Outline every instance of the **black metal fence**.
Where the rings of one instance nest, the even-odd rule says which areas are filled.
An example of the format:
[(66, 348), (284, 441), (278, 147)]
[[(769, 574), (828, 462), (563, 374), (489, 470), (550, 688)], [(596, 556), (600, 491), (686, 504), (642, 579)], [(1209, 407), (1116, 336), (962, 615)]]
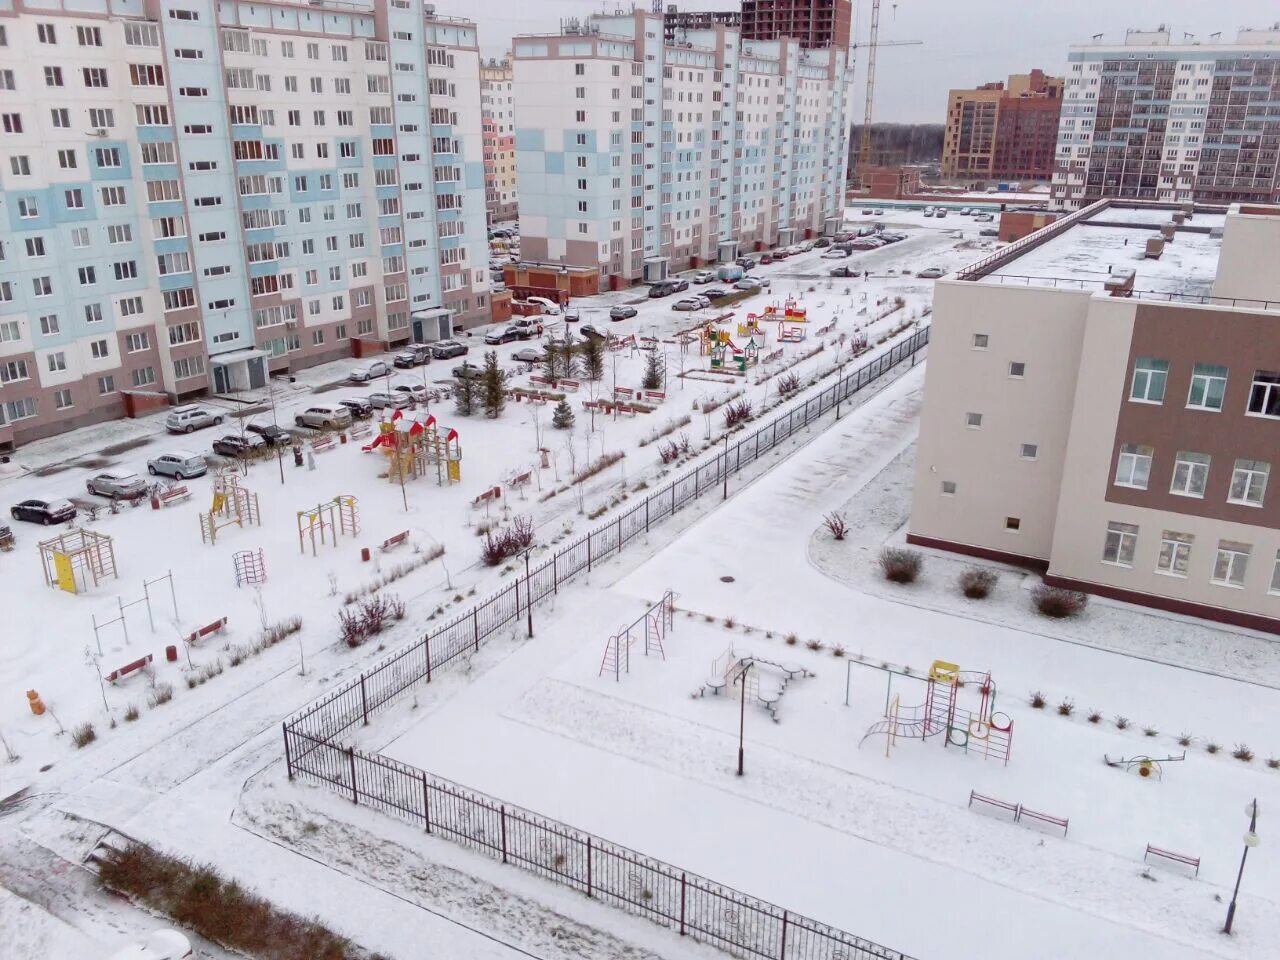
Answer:
[(558, 592), (559, 586), (584, 573), (737, 472), (904, 362), (912, 362), (928, 343), (930, 329), (925, 327), (881, 356), (846, 374), (805, 402), (794, 407), (566, 547), (463, 614), (305, 707), (282, 724), (289, 777), (299, 776), (324, 783), (353, 800), (422, 825), (431, 832), (574, 887), (592, 896), (741, 956), (824, 960), (901, 959), (903, 955), (516, 807), (472, 791), (386, 757), (362, 753), (340, 743), (342, 736), (414, 686), (479, 648), (482, 641), (526, 614), (530, 605)]

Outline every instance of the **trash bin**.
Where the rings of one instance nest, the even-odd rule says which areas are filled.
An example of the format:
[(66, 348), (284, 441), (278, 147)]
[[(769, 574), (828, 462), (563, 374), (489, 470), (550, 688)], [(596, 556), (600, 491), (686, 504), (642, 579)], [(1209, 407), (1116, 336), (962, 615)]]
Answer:
[(165, 649), (165, 654), (167, 662), (176, 662), (178, 654), (176, 645), (167, 645)]
[(294, 444), (292, 447), (293, 458), (295, 467), (301, 467), (303, 464), (303, 447), (299, 444)]

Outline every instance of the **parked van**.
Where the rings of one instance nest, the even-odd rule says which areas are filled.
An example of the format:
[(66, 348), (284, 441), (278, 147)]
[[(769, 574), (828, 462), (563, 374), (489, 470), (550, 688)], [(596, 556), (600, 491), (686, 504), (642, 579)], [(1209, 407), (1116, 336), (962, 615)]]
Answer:
[(719, 281), (731, 283), (741, 279), (745, 274), (743, 268), (736, 264), (724, 264), (719, 266), (716, 272), (716, 277)]
[(328, 429), (349, 427), (352, 422), (352, 414), (348, 408), (340, 404), (316, 404), (309, 407), (295, 417), (295, 422), (297, 426)]
[(561, 307), (553, 301), (547, 298), (536, 296), (531, 296), (527, 298), (527, 302), (539, 305), (543, 315), (554, 316), (560, 316), (562, 312)]

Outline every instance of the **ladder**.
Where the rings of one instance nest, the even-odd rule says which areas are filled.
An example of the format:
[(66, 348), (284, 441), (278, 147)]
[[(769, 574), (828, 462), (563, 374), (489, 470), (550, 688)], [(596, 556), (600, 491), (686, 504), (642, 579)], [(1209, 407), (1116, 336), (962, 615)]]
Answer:
[(927, 737), (940, 733), (945, 733), (954, 722), (955, 716), (955, 708), (956, 688), (953, 684), (930, 680), (928, 686), (928, 697), (925, 707), (924, 730), (923, 736)]

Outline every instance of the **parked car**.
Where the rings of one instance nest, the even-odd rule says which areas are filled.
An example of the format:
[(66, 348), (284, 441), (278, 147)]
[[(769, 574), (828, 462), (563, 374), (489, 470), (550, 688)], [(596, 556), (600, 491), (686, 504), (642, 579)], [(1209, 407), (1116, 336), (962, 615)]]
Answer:
[(535, 317), (518, 317), (513, 319), (510, 326), (516, 330), (520, 339), (527, 340), (543, 334), (545, 327), (541, 320)]
[(768, 278), (759, 278), (747, 276), (740, 280), (734, 285), (737, 290), (751, 290), (766, 289), (770, 287), (771, 283)]
[(761, 256), (759, 261), (760, 265), (769, 265), (773, 263), (775, 258), (773, 254), (766, 253)]
[(840, 247), (833, 247), (821, 256), (825, 259), (839, 259), (846, 258), (851, 255), (850, 250)]
[(876, 209), (874, 212), (874, 216), (884, 216), (884, 209)]
[(822, 237), (815, 240), (813, 244), (813, 248), (818, 249), (825, 248), (831, 246), (832, 241), (831, 238), (826, 237)]
[(964, 216), (969, 216), (972, 212), (971, 207), (962, 207), (958, 212), (959, 215)]
[(76, 507), (69, 500), (59, 498), (51, 500), (31, 499), (22, 501), (11, 508), (11, 516), (16, 520), (39, 523), (46, 525), (73, 520), (77, 514)]
[(195, 430), (212, 425), (218, 425), (223, 422), (224, 416), (199, 405), (184, 405), (172, 409), (165, 418), (166, 429), (174, 433), (189, 433)]
[(353, 419), (367, 419), (372, 416), (373, 408), (371, 403), (364, 397), (351, 397), (335, 401), (341, 406), (345, 407), (350, 413)]
[(0, 546), (12, 546), (14, 539), (11, 528), (4, 522), (0, 520)]
[(834, 277), (841, 277), (845, 278), (858, 276), (860, 272), (858, 269), (845, 265), (841, 265), (833, 268), (829, 271), (829, 276)]
[(648, 291), (648, 298), (659, 298), (668, 296), (678, 291), (674, 280), (658, 281), (651, 285)]
[(612, 307), (609, 313), (609, 319), (612, 321), (619, 321), (631, 318), (638, 315), (638, 311), (633, 306), (620, 305)]
[(221, 456), (234, 457), (247, 457), (255, 451), (264, 449), (267, 445), (265, 439), (256, 434), (247, 432), (242, 436), (238, 434), (230, 434), (220, 437), (213, 442), (212, 447), (213, 452)]
[(691, 281), (696, 284), (704, 284), (714, 282), (716, 276), (714, 272), (709, 270), (701, 270), (694, 274)]
[(365, 382), (388, 375), (391, 369), (385, 361), (376, 360), (353, 368), (348, 375), (348, 379), (355, 382)]
[(936, 218), (945, 218), (948, 214), (948, 210), (941, 207), (937, 209), (935, 214)]
[(930, 206), (924, 208), (923, 213), (924, 217), (932, 218), (934, 215), (935, 209)]
[(553, 316), (560, 316), (563, 312), (561, 306), (557, 303), (547, 298), (538, 296), (531, 296), (527, 298), (527, 302), (538, 305), (544, 315)]
[(429, 399), (430, 393), (424, 384), (399, 384), (393, 387), (393, 392), (401, 393), (408, 396), (416, 403), (424, 403)]
[(566, 323), (576, 322), (580, 321), (581, 317), (579, 309), (575, 307), (566, 307), (563, 317)]
[(173, 930), (162, 929), (154, 931), (143, 940), (137, 940), (111, 954), (108, 960), (186, 960), (194, 956), (193, 949), (185, 936)]
[(454, 367), (452, 371), (452, 376), (471, 379), (480, 377), (483, 372), (482, 368), (465, 360), (461, 365)]
[(740, 256), (735, 262), (737, 265), (742, 267), (747, 270), (754, 269), (757, 265), (757, 260), (749, 256)]
[(114, 499), (131, 499), (143, 496), (146, 491), (146, 482), (134, 472), (101, 472), (86, 480), (86, 488), (89, 493)]
[(703, 309), (710, 305), (710, 301), (705, 296), (695, 296), (682, 299), (673, 304), (672, 310), (683, 311), (691, 311)]
[(431, 349), (428, 345), (420, 344), (409, 344), (394, 356), (393, 365), (398, 368), (410, 368), (428, 363), (431, 358)]
[(530, 363), (529, 364), (543, 362), (546, 358), (546, 351), (541, 348), (533, 346), (527, 346), (519, 349), (512, 354), (513, 359), (519, 362)]
[(350, 426), (353, 418), (350, 410), (342, 403), (313, 404), (295, 417), (295, 425), (302, 427), (332, 429), (336, 428), (340, 429)]
[(374, 409), (381, 410), (386, 408), (397, 409), (403, 409), (412, 405), (413, 399), (407, 392), (394, 391), (380, 391), (369, 394), (366, 399)]
[(979, 236), (984, 237), (999, 237), (999, 230), (994, 228), (985, 228), (979, 231)]
[(203, 455), (189, 451), (179, 450), (165, 453), (147, 461), (147, 470), (152, 476), (161, 475), (167, 476), (180, 480), (202, 476), (207, 472), (207, 461)]
[(512, 325), (498, 330), (492, 331), (484, 336), (484, 343), (491, 345), (495, 345), (507, 343), (520, 339), (520, 331)]
[(994, 222), (994, 215), (989, 213), (981, 213), (974, 217), (974, 222)]
[(286, 445), (292, 441), (292, 435), (285, 429), (275, 424), (263, 424), (252, 422), (245, 425), (245, 430), (261, 437), (270, 445)]
[(580, 329), (580, 333), (585, 337), (592, 337), (600, 339), (607, 339), (607, 334), (602, 330), (590, 324), (585, 324)]
[(941, 268), (936, 266), (932, 266), (918, 272), (917, 277), (925, 279), (934, 279), (939, 278), (945, 275), (945, 271)]
[(433, 358), (438, 359), (451, 359), (468, 354), (469, 347), (466, 345), (453, 340), (443, 340), (433, 343), (431, 347)]
[(870, 208), (865, 208), (861, 210), (861, 214), (865, 216), (869, 216), (874, 215), (874, 209)]

